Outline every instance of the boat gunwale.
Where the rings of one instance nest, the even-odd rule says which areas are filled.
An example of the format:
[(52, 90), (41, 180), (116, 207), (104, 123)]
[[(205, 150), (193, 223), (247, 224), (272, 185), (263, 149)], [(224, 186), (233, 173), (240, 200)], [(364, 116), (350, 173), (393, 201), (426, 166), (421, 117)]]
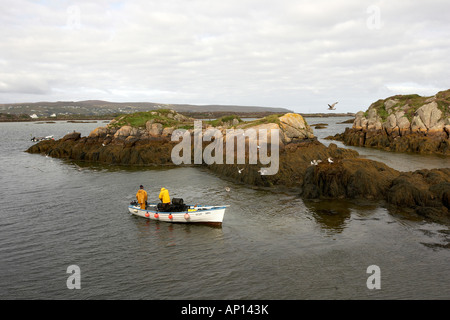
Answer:
[[(209, 209), (209, 206), (204, 206), (203, 205), (203, 209), (194, 211), (188, 211), (189, 209), (185, 211), (175, 211), (177, 212), (169, 211), (163, 211), (148, 209), (142, 209), (137, 205), (138, 206), (133, 205), (129, 205), (128, 208), (136, 209), (138, 210), (155, 213), (172, 214), (183, 214), (193, 212), (198, 212), (198, 211), (202, 212), (209, 211), (227, 209), (225, 208), (229, 207), (228, 205), (220, 206), (211, 206)], [(204, 208), (204, 207), (208, 207), (208, 209)]]

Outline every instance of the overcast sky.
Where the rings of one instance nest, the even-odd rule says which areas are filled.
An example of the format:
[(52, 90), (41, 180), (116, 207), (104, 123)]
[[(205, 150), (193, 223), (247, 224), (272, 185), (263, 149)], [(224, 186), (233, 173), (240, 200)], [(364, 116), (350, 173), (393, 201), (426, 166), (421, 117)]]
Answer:
[(0, 103), (98, 99), (122, 102), (140, 101), (166, 103), (213, 104), (282, 107), (299, 112), (325, 112), (328, 103), (339, 102), (336, 112), (354, 112), (366, 109), (374, 101), (397, 94), (416, 93), (422, 95), (431, 95), (450, 88), (450, 0), (406, 0), (376, 1), (347, 0), (343, 1), (247, 0), (76, 1), (44, 0), (39, 1), (1, 0), (0, 25)]

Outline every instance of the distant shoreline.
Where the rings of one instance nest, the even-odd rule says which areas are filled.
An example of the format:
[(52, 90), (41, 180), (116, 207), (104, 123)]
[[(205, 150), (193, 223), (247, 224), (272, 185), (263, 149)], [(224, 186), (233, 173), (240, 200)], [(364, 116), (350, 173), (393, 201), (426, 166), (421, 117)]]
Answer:
[(332, 117), (354, 117), (357, 115), (354, 113), (332, 113), (334, 114), (328, 113), (302, 113), (304, 114), (300, 114), (304, 117), (325, 117), (323, 118)]
[(101, 118), (77, 119), (68, 119), (48, 118), (39, 118), (35, 119), (0, 119), (0, 122), (33, 122), (46, 123), (50, 123), (60, 121), (65, 121), (71, 123), (89, 123), (95, 121), (95, 122), (100, 121), (109, 121), (113, 119), (114, 118)]
[[(115, 114), (100, 116), (78, 115), (58, 117), (32, 118), (28, 115), (24, 114), (0, 114), (0, 122), (48, 122), (63, 121), (74, 122), (101, 121), (112, 120), (121, 114)], [(276, 112), (179, 112), (182, 114), (195, 119), (216, 119), (228, 115), (237, 115), (243, 118), (261, 118), (273, 114), (280, 114)], [(332, 117), (355, 117), (355, 114), (351, 113), (300, 113), (304, 118), (319, 117), (327, 118)]]

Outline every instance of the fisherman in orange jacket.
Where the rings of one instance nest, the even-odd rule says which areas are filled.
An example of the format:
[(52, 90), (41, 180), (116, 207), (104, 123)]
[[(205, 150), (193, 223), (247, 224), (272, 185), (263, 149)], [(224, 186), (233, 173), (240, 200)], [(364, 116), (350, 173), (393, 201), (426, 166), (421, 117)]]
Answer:
[(146, 209), (146, 205), (148, 197), (147, 193), (142, 185), (140, 185), (140, 189), (138, 191), (136, 195), (137, 200), (140, 206), (140, 208), (145, 210)]
[(163, 188), (162, 187), (159, 195), (159, 199), (162, 201), (163, 205), (163, 210), (165, 210), (169, 207), (171, 200), (170, 201), (169, 191), (167, 189)]

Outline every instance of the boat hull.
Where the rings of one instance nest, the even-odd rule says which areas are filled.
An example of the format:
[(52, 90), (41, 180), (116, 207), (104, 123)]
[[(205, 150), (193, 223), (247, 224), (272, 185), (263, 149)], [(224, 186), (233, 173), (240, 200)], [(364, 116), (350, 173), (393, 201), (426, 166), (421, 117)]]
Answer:
[(189, 209), (188, 211), (176, 212), (163, 212), (157, 211), (155, 207), (151, 207), (146, 209), (140, 209), (140, 206), (129, 205), (128, 209), (131, 214), (151, 220), (167, 222), (172, 223), (193, 223), (218, 224), (222, 224), (225, 212), (227, 206), (201, 206), (194, 208)]

